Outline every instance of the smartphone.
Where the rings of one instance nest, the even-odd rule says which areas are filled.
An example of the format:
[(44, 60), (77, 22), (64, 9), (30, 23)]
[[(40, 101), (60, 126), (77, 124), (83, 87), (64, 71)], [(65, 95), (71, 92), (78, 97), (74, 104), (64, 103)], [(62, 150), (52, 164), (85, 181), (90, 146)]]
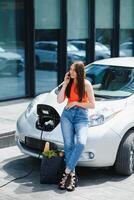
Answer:
[(67, 79), (70, 79), (70, 72), (67, 72)]
[(68, 76), (70, 79), (70, 72), (68, 72)]

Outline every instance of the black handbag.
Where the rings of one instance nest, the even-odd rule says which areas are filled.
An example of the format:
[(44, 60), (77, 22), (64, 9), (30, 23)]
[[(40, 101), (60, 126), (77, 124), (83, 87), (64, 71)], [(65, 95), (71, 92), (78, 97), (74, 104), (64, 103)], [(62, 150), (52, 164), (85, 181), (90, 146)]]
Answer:
[(50, 158), (49, 158), (45, 156), (43, 156), (43, 158), (41, 162), (40, 177), (40, 183), (43, 184), (57, 184), (60, 180), (62, 176), (63, 172), (65, 169), (64, 155), (63, 157), (58, 156)]

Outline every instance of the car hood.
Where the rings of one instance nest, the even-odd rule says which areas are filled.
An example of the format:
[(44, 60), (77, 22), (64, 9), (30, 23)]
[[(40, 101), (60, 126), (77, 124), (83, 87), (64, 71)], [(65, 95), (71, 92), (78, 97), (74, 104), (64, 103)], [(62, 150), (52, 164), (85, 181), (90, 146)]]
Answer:
[[(121, 110), (125, 108), (127, 102), (127, 98), (123, 99), (113, 100), (104, 100), (96, 99), (96, 102), (95, 109), (89, 109), (89, 115), (94, 113), (99, 112), (105, 109), (111, 110), (111, 111), (115, 112), (119, 110)], [(54, 92), (53, 90), (52, 92), (48, 94), (46, 99), (45, 99), (43, 103), (47, 105), (49, 105), (55, 108), (59, 114), (60, 115), (61, 115), (64, 108), (67, 102), (67, 98), (63, 103), (57, 103), (57, 96)]]
[(6, 52), (1, 52), (0, 54), (0, 58), (3, 58), (8, 60), (21, 59), (21, 55), (17, 54), (18, 53)]
[(123, 99), (115, 99), (117, 100), (113, 99), (115, 100), (109, 100), (111, 99), (107, 100), (109, 99), (103, 100), (105, 99), (101, 100), (97, 100), (96, 98), (96, 104), (95, 109), (89, 109), (91, 110), (98, 111), (104, 109), (102, 108), (107, 108), (112, 110), (115, 111), (119, 109), (124, 109), (124, 107), (125, 107), (127, 102), (127, 98)]

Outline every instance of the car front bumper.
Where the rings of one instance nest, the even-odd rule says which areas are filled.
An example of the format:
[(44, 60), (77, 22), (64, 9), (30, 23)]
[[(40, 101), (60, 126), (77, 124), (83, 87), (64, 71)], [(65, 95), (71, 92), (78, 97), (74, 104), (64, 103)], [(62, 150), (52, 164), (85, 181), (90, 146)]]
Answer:
[[(89, 130), (87, 142), (84, 150), (78, 162), (79, 167), (80, 166), (99, 167), (105, 167), (112, 166), (115, 162), (118, 149), (121, 139), (119, 135), (113, 130), (109, 127), (111, 127), (110, 120), (109, 121), (102, 125), (91, 127), (89, 127)], [(17, 123), (16, 134), (15, 133), (16, 138), (16, 142), (21, 151), (26, 154), (37, 158), (42, 158), (42, 152), (44, 148), (45, 144), (46, 141), (50, 141), (52, 145), (56, 148), (61, 149), (63, 149), (63, 140), (61, 130), (59, 125), (51, 132), (44, 132), (41, 136), (41, 131), (37, 130), (34, 125), (33, 127), (31, 124), (35, 124), (36, 120), (36, 117), (32, 118), (32, 123), (27, 120), (26, 119), (24, 113), (19, 119)]]

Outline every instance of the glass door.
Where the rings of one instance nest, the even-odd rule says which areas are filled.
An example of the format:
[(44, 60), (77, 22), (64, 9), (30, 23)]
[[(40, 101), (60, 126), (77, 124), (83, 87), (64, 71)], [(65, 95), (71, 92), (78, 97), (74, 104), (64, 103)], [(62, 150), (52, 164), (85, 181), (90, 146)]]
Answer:
[[(57, 41), (56, 37), (52, 37), (53, 33), (53, 31), (43, 31), (39, 30), (34, 33), (36, 33), (35, 42), (35, 54), (36, 72), (36, 94), (49, 91), (53, 89), (53, 88), (57, 86), (58, 68), (58, 39)], [(44, 32), (43, 37), (41, 37), (42, 33), (43, 32)], [(47, 37), (48, 34), (52, 36), (51, 37)]]
[(120, 56), (130, 57), (133, 56), (134, 48), (134, 1), (132, 0), (124, 1), (126, 0), (121, 0), (120, 5), (120, 10), (121, 14), (120, 21)]
[(107, 58), (111, 57), (111, 43), (112, 39), (113, 23), (113, 0), (103, 0), (103, 4), (101, 0), (96, 0), (96, 7), (95, 11), (96, 15), (96, 35), (95, 52), (95, 59), (98, 60)]
[(36, 71), (35, 76), (36, 74), (36, 81), (35, 79), (36, 87), (36, 94), (49, 91), (56, 87), (57, 85), (58, 79), (57, 81), (58, 73), (58, 52), (59, 50), (58, 39), (60, 24), (60, 0), (36, 0), (34, 1), (35, 7), (35, 55)]

